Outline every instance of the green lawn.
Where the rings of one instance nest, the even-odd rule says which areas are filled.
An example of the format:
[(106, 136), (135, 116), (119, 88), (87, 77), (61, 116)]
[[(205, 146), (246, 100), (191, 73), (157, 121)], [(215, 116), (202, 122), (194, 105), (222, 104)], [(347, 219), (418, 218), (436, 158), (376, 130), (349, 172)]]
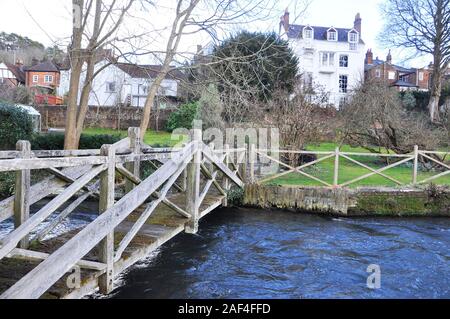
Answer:
[[(162, 132), (147, 131), (143, 142), (151, 146), (158, 147), (170, 147), (174, 146), (186, 138), (181, 138), (177, 140), (172, 138), (172, 134), (168, 132), (160, 131)], [(95, 135), (102, 134), (119, 135), (124, 138), (127, 137), (127, 131), (121, 130), (122, 131), (110, 129), (96, 128), (89, 128), (85, 129), (83, 133), (88, 134)]]
[[(339, 181), (339, 185), (370, 173), (368, 169), (357, 165), (344, 158), (340, 158)], [(334, 157), (333, 157), (303, 171), (330, 184), (333, 184), (334, 166)], [(268, 182), (271, 185), (293, 185), (316, 186), (322, 186), (324, 185), (298, 173), (292, 173)], [(384, 174), (401, 182), (407, 184), (412, 183), (412, 161), (402, 165), (383, 172)], [(372, 186), (395, 186), (397, 184), (379, 175), (374, 175), (370, 177), (350, 185), (349, 187)], [(387, 165), (379, 157), (351, 156), (350, 157), (374, 169), (379, 169)], [(319, 145), (311, 145), (306, 148), (310, 151), (334, 151), (337, 145), (333, 143), (323, 143)], [(340, 151), (347, 152), (368, 153), (367, 150), (360, 148), (353, 148), (345, 144)], [(422, 181), (441, 172), (432, 172), (420, 171), (418, 175), (418, 181)], [(436, 184), (450, 185), (450, 174), (432, 181)], [(450, 166), (450, 156), (447, 156), (446, 163)]]

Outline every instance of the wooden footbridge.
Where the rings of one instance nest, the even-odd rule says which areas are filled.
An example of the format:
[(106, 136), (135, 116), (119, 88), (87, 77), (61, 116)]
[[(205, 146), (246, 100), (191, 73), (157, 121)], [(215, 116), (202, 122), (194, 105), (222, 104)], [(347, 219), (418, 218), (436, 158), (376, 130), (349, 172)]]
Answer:
[[(238, 158), (246, 155), (245, 149), (233, 149), (215, 150), (202, 142), (201, 131), (193, 130), (191, 142), (178, 149), (154, 149), (144, 144), (139, 138), (139, 129), (131, 128), (127, 138), (113, 145), (105, 145), (99, 150), (57, 151), (31, 151), (29, 142), (23, 141), (18, 142), (16, 151), (0, 152), (0, 172), (16, 172), (15, 196), (0, 202), (0, 225), (10, 223), (15, 224), (8, 233), (0, 238), (0, 298), (16, 299), (41, 298), (79, 298), (96, 291), (106, 295), (112, 291), (115, 276), (145, 257), (176, 235), (183, 232), (194, 233), (198, 231), (199, 220), (215, 209), (227, 203), (227, 192), (233, 184), (242, 188), (246, 167)], [(98, 202), (98, 210), (92, 221), (80, 228), (61, 232), (57, 228), (86, 200)], [(145, 178), (140, 174), (143, 163), (154, 166), (154, 172)], [(31, 176), (37, 171), (46, 173), (44, 178), (32, 185)], [(41, 202), (40, 208), (34, 208)]]

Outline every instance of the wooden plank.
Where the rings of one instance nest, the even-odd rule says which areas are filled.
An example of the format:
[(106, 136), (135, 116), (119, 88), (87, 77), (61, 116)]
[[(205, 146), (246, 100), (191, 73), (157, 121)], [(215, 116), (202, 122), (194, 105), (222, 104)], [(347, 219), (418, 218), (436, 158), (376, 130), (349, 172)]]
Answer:
[(41, 241), (55, 228), (60, 224), (77, 208), (93, 194), (92, 192), (88, 192), (79, 197), (68, 206), (65, 210), (47, 226), (36, 235), (36, 240)]
[(35, 214), (19, 227), (2, 239), (0, 249), (0, 260), (4, 257), (17, 246), (20, 241), (41, 223), (46, 219), (57, 209), (75, 194), (85, 185), (106, 168), (104, 164), (94, 168), (80, 178), (74, 183), (67, 188), (59, 195), (51, 201)]
[(271, 160), (291, 170), (278, 174), (275, 175), (258, 182), (259, 183), (265, 183), (272, 180), (289, 174), (295, 172), (297, 172), (326, 186), (331, 187), (331, 185), (321, 180), (302, 171), (304, 169), (317, 164), (321, 162), (331, 158), (335, 156), (335, 153), (332, 154), (319, 159), (309, 163), (303, 165), (299, 167), (295, 168), (282, 162), (267, 155), (258, 151), (256, 153)]
[[(128, 131), (128, 136), (130, 143), (129, 147), (131, 150), (132, 154), (137, 155), (141, 153), (141, 148), (140, 129), (135, 127), (131, 127)], [(140, 159), (136, 158), (134, 160), (125, 164), (125, 168), (135, 176), (138, 177), (140, 176)], [(127, 178), (125, 186), (125, 192), (128, 193), (134, 188), (135, 184)]]
[[(107, 169), (100, 174), (100, 190), (99, 213), (101, 214), (105, 212), (109, 209), (114, 206), (115, 200), (115, 150), (113, 146), (109, 145), (104, 145), (101, 149), (101, 155), (108, 157)], [(110, 294), (113, 290), (114, 268), (114, 229), (112, 229), (101, 242), (99, 245), (99, 261), (107, 265), (105, 274), (100, 277), (98, 281), (99, 285), (100, 293), (105, 294)]]
[(336, 155), (335, 154), (334, 172), (333, 186), (336, 187), (338, 186), (339, 182), (339, 173), (340, 155), (340, 149), (338, 146), (335, 151)]
[[(41, 200), (49, 195), (54, 194), (61, 190), (68, 183), (57, 178), (50, 177), (30, 187), (30, 206), (37, 202)], [(14, 196), (12, 196), (0, 202), (0, 222), (13, 216)], [(79, 178), (81, 176), (89, 171), (93, 167), (89, 166), (79, 167), (67, 168), (62, 170), (65, 174), (75, 179)]]
[(419, 154), (426, 158), (440, 165), (441, 166), (446, 168), (450, 170), (450, 166), (429, 156), (426, 154)]
[(403, 183), (385, 174), (378, 172), (374, 169), (362, 163), (347, 156), (342, 154), (341, 156), (346, 159), (368, 170), (393, 182), (397, 184), (398, 185), (403, 185)]
[(419, 159), (419, 148), (416, 144), (414, 147), (414, 158), (413, 173), (412, 184), (415, 185), (417, 184), (418, 169)]
[(450, 170), (447, 171), (442, 173), (441, 173), (432, 177), (426, 179), (422, 181), (418, 182), (418, 184), (424, 184), (432, 181), (445, 176), (450, 174)]
[(150, 203), (138, 219), (134, 225), (131, 229), (122, 240), (117, 249), (115, 256), (114, 261), (118, 261), (122, 256), (123, 253), (128, 246), (135, 237), (151, 215), (157, 207), (164, 199), (171, 188), (183, 171), (187, 164), (182, 163), (178, 169), (171, 178), (170, 177), (166, 184), (163, 188), (160, 195), (161, 197)]
[(244, 184), (226, 165), (220, 161), (220, 160), (207, 146), (203, 144), (203, 154), (211, 161), (212, 161), (215, 166), (221, 171), (234, 183), (238, 186), (242, 188), (243, 188)]
[(176, 170), (181, 162), (192, 156), (196, 150), (196, 145), (191, 143), (186, 148), (164, 164), (161, 168), (135, 188), (134, 191), (127, 194), (111, 208), (100, 216), (93, 222), (87, 226), (71, 239), (63, 246), (16, 283), (16, 284), (0, 296), (0, 298), (7, 299), (29, 299), (38, 298), (44, 293), (57, 281), (101, 241), (109, 232), (120, 224), (133, 211), (144, 203), (146, 197), (155, 192)]
[(193, 140), (196, 146), (196, 151), (186, 167), (187, 173), (186, 203), (186, 210), (190, 215), (190, 219), (186, 226), (186, 232), (190, 234), (196, 234), (198, 231), (199, 214), (200, 202), (199, 202), (201, 168), (202, 156), (202, 146), (204, 145), (202, 139), (202, 131), (195, 128), (192, 132), (193, 136)]
[[(14, 211), (14, 224), (16, 229), (18, 228), (29, 219), (30, 213), (30, 185), (31, 179), (30, 170), (20, 170), (16, 172), (15, 192)], [(26, 141), (18, 141), (16, 147), (17, 145), (17, 149), (21, 154), (21, 159), (27, 159), (31, 158), (31, 147), (30, 142)], [(29, 237), (28, 235), (20, 240), (19, 244), (19, 248), (26, 249), (29, 247)]]
[(393, 168), (410, 161), (415, 159), (413, 158), (415, 157), (409, 157), (409, 158), (402, 160), (396, 163), (390, 165), (378, 170), (375, 170), (375, 172), (370, 173), (360, 177), (347, 182), (340, 185), (340, 186), (344, 187), (352, 184), (365, 179), (372, 176), (385, 171), (389, 169)]
[[(10, 253), (5, 258), (14, 258), (33, 261), (42, 261), (48, 258), (49, 254), (45, 253), (16, 248)], [(81, 268), (100, 271), (104, 272), (106, 269), (106, 264), (101, 263), (97, 262), (81, 260), (76, 264)]]
[(4, 160), (0, 161), (0, 172), (7, 172), (21, 170), (25, 169), (32, 170), (52, 168), (57, 168), (70, 167), (92, 165), (100, 165), (106, 163), (106, 158), (101, 156), (93, 157), (72, 157), (60, 158), (38, 159), (24, 159)]

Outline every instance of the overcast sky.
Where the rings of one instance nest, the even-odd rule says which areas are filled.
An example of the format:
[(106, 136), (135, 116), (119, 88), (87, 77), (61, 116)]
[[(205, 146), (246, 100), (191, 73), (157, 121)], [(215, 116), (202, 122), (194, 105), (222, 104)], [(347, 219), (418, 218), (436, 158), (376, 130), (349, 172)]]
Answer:
[[(64, 43), (63, 39), (67, 40), (71, 32), (71, 0), (0, 0), (0, 31), (13, 32), (40, 42), (48, 46), (55, 42)], [(307, 23), (313, 25), (330, 26), (348, 28), (352, 27), (355, 15), (359, 12), (363, 20), (362, 38), (366, 43), (366, 48), (372, 48), (375, 56), (385, 59), (388, 50), (380, 46), (375, 39), (384, 25), (380, 13), (380, 5), (384, 0), (313, 0), (306, 15), (294, 22), (301, 23)], [(273, 0), (275, 7), (273, 11), (273, 21), (266, 21), (260, 24), (254, 24), (247, 28), (254, 28), (263, 31), (278, 31), (279, 18), (287, 7), (291, 13), (291, 19), (295, 18), (296, 14), (295, 10), (297, 1), (293, 0)], [(198, 37), (184, 42), (184, 50), (194, 50), (197, 42), (205, 42), (204, 38)], [(162, 11), (154, 15), (154, 23), (163, 25), (169, 21), (166, 12)], [(394, 63), (402, 64), (401, 59), (394, 53)], [(427, 63), (425, 58), (414, 63)]]

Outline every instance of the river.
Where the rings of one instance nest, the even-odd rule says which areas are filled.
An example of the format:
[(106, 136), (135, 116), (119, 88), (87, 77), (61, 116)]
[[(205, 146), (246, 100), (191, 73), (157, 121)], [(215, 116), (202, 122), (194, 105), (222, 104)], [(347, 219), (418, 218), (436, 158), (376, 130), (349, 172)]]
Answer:
[[(349, 219), (324, 217), (287, 212), (229, 208), (216, 211), (202, 221), (198, 235), (181, 235), (165, 245), (157, 252), (146, 260), (134, 266), (120, 278), (117, 289), (110, 298), (323, 298), (450, 298), (450, 219), (440, 218), (412, 218), (404, 219), (382, 218)], [(367, 288), (367, 267), (372, 264), (379, 265), (381, 270), (381, 288), (375, 290)]]

